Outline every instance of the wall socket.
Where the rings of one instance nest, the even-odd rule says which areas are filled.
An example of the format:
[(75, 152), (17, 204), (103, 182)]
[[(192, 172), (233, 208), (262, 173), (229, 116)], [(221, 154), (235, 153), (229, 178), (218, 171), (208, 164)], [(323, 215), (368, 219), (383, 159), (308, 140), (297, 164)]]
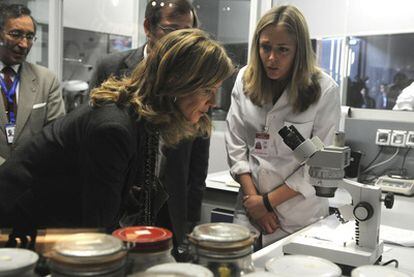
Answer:
[(407, 131), (397, 130), (393, 130), (391, 136), (390, 146), (401, 147), (405, 147), (406, 143)]
[(376, 135), (376, 144), (379, 145), (390, 145), (391, 137), (392, 130), (386, 129), (378, 129)]
[(376, 134), (376, 138), (375, 143), (378, 145), (388, 146), (399, 147), (414, 147), (414, 131), (397, 130), (383, 129), (378, 129)]
[(414, 131), (409, 131), (407, 135), (406, 142), (406, 146), (409, 147), (414, 147)]

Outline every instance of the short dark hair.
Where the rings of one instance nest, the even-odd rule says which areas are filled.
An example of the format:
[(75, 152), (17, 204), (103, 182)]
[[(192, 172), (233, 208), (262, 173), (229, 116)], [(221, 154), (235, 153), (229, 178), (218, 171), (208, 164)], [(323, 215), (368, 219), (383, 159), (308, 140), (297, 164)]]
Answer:
[(146, 7), (145, 14), (145, 18), (149, 21), (151, 28), (157, 26), (161, 19), (162, 12), (162, 8), (170, 6), (174, 8), (174, 12), (179, 14), (183, 14), (192, 13), (193, 15), (193, 26), (191, 27), (197, 28), (199, 25), (199, 21), (195, 10), (192, 4), (187, 0), (166, 0), (162, 1), (158, 0), (149, 0)]
[(5, 4), (1, 4), (0, 7), (0, 30), (3, 30), (6, 23), (9, 19), (19, 18), (20, 17), (25, 16), (29, 16), (32, 20), (34, 26), (34, 30), (36, 34), (36, 32), (37, 24), (35, 20), (31, 15), (31, 13), (30, 9), (23, 5), (19, 4), (11, 4), (9, 5)]

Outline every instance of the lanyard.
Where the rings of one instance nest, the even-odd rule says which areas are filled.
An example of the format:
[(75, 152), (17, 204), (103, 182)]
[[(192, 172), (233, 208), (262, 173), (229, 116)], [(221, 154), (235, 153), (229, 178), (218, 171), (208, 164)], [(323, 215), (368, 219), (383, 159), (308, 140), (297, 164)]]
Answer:
[[(7, 90), (6, 83), (5, 85), (5, 81), (0, 75), (0, 84), (2, 89), (5, 93), (8, 103), (8, 105), (9, 107), (13, 107), (14, 103), (14, 102), (13, 98), (16, 93), (17, 86), (19, 82), (19, 75), (17, 74), (14, 79), (13, 83), (10, 89), (11, 90)], [(14, 124), (16, 121), (15, 115), (13, 109), (10, 109), (9, 112), (9, 123), (10, 123)]]

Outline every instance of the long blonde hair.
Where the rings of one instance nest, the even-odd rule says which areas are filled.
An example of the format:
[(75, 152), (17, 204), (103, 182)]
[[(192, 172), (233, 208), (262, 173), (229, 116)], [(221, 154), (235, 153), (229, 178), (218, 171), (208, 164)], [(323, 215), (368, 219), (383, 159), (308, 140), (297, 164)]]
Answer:
[(200, 89), (211, 88), (231, 75), (234, 68), (223, 47), (208, 37), (206, 33), (197, 29), (185, 29), (175, 31), (165, 36), (159, 41), (146, 59), (137, 65), (130, 78), (118, 80), (111, 78), (91, 92), (91, 105), (98, 106), (108, 102), (114, 102), (118, 105), (132, 105), (140, 117), (157, 126), (166, 145), (174, 145), (183, 139), (203, 135), (210, 135), (211, 129), (211, 122), (208, 116), (202, 116), (197, 124), (193, 124), (187, 121), (175, 104), (177, 98), (197, 93)]
[(289, 93), (289, 103), (292, 105), (295, 112), (301, 112), (305, 110), (319, 99), (320, 95), (320, 87), (318, 81), (320, 74), (320, 70), (316, 65), (315, 55), (311, 45), (310, 37), (306, 21), (301, 12), (295, 6), (285, 5), (271, 8), (259, 21), (254, 34), (249, 63), (243, 76), (245, 92), (254, 104), (259, 106), (272, 101), (273, 97), (273, 89), (278, 85), (278, 80), (272, 80), (268, 78), (262, 64), (259, 53), (259, 43), (260, 35), (264, 28), (270, 25), (279, 26), (283, 26), (296, 42), (297, 46), (294, 62), (290, 79), (287, 85)]

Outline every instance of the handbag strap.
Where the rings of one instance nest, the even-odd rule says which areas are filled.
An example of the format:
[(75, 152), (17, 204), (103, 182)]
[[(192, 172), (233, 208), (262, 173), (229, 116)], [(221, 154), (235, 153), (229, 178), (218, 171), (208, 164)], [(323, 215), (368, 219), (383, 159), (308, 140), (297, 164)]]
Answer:
[(146, 138), (146, 142), (145, 149), (146, 147), (144, 170), (144, 189), (145, 197), (144, 214), (143, 223), (146, 225), (154, 225), (155, 216), (152, 213), (152, 204), (153, 194), (157, 191), (157, 187), (156, 166), (158, 154), (159, 146), (159, 131), (154, 127), (148, 125), (148, 134)]

